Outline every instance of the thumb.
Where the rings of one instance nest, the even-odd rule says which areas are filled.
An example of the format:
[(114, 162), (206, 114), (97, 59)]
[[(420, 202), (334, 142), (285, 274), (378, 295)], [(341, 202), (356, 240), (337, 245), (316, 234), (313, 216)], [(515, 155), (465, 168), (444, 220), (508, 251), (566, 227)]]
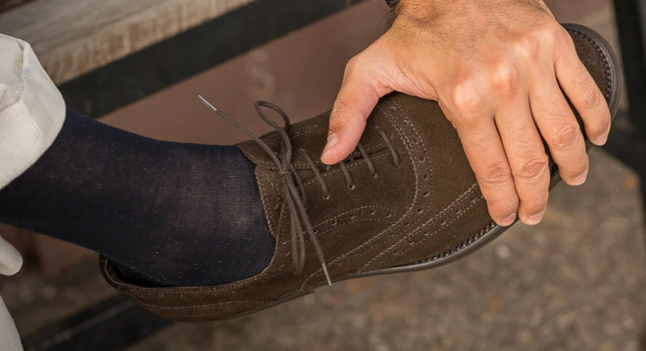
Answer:
[(330, 118), (330, 123), (327, 143), (320, 160), (325, 164), (332, 165), (338, 163), (348, 156), (357, 146), (366, 125), (366, 121), (381, 97), (394, 91), (366, 72), (360, 72), (356, 69), (357, 65), (354, 58), (347, 65), (343, 83), (334, 105)]

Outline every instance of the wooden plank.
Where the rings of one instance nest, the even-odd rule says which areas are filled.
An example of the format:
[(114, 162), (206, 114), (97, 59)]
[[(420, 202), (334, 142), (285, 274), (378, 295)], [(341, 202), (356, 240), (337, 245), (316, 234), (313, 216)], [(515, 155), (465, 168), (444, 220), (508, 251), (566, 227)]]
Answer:
[(256, 0), (246, 5), (131, 54), (123, 58), (96, 69), (59, 86), (68, 107), (87, 115), (98, 118), (118, 109), (202, 72), (252, 49), (332, 14), (348, 8), (364, 0)]
[(0, 33), (20, 38), (30, 43), (37, 54), (41, 62), (56, 84), (62, 83), (142, 49), (255, 0), (60, 0), (37, 0), (10, 11), (0, 14)]

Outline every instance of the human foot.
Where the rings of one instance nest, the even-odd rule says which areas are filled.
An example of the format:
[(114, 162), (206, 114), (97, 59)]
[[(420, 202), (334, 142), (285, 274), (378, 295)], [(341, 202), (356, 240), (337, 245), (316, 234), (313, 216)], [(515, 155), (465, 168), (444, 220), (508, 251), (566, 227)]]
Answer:
[(0, 221), (12, 225), (64, 240), (98, 252), (113, 261), (126, 281), (147, 286), (196, 286), (225, 284), (256, 275), (268, 265), (273, 255), (275, 242), (266, 223), (254, 172), (255, 166), (237, 147), (174, 143), (149, 139), (108, 126), (68, 110), (64, 126), (51, 147), (34, 165), (0, 192)]

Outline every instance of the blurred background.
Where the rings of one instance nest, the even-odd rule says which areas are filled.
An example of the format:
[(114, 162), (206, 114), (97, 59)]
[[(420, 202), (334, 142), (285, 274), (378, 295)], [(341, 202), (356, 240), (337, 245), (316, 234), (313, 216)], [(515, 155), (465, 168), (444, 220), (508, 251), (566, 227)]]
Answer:
[[(87, 310), (117, 294), (100, 277), (96, 254), (43, 236), (0, 226), (0, 233), (14, 243), (26, 257), (26, 267), (15, 277), (0, 277), (0, 292), (12, 312), (22, 336), (33, 336), (26, 345), (29, 350), (101, 350), (124, 349), (131, 351), (276, 350), (646, 350), (641, 338), (646, 326), (646, 264), (642, 199), (639, 175), (606, 152), (597, 148), (591, 155), (591, 171), (587, 185), (577, 188), (560, 187), (553, 192), (544, 222), (535, 229), (519, 225), (476, 254), (454, 264), (430, 271), (349, 281), (318, 290), (315, 294), (238, 321), (204, 324), (170, 324), (130, 311), (134, 308), (121, 301)], [(330, 109), (341, 82), (345, 63), (382, 34), (385, 28), (388, 9), (383, 0), (298, 2), (282, 0), (84, 0), (0, 0), (0, 32), (30, 41), (49, 74), (61, 88), (69, 105), (109, 124), (150, 137), (187, 142), (229, 144), (245, 139), (239, 132), (204, 107), (195, 97), (201, 93), (260, 134), (268, 130), (253, 112), (253, 102), (260, 99), (275, 102), (297, 121)], [(619, 50), (612, 2), (604, 0), (545, 0), (560, 21), (581, 23), (599, 31)], [(157, 77), (145, 82), (115, 79), (114, 70)], [(209, 52), (202, 61), (189, 58), (193, 49)], [(108, 335), (111, 340), (92, 343), (87, 335)], [(113, 317), (123, 312), (126, 320), (115, 327)], [(268, 27), (260, 35), (253, 30), (255, 25)], [(209, 38), (217, 28), (223, 31), (216, 39)], [(203, 30), (190, 32), (204, 22)]]

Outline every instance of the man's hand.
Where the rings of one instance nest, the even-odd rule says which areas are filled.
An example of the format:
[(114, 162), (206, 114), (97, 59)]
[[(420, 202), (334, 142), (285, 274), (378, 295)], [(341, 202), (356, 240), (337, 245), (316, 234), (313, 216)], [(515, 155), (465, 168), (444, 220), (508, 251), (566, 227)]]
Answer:
[(479, 182), (493, 219), (502, 226), (512, 225), (517, 215), (526, 224), (535, 225), (541, 221), (547, 204), (550, 178), (547, 155), (540, 136), (545, 139), (562, 177), (570, 185), (582, 185), (589, 169), (583, 134), (561, 90), (568, 96), (584, 121), (586, 134), (594, 144), (601, 145), (607, 141), (611, 119), (609, 110), (602, 94), (576, 53), (571, 37), (555, 20), (542, 0), (403, 0), (398, 7), (398, 16), (390, 30), (362, 53), (352, 59), (347, 66), (342, 87), (332, 111), (328, 141), (321, 160), (328, 165), (338, 163), (354, 150), (365, 128), (366, 120), (382, 96), (394, 91), (437, 101), (458, 132), (467, 156)]

